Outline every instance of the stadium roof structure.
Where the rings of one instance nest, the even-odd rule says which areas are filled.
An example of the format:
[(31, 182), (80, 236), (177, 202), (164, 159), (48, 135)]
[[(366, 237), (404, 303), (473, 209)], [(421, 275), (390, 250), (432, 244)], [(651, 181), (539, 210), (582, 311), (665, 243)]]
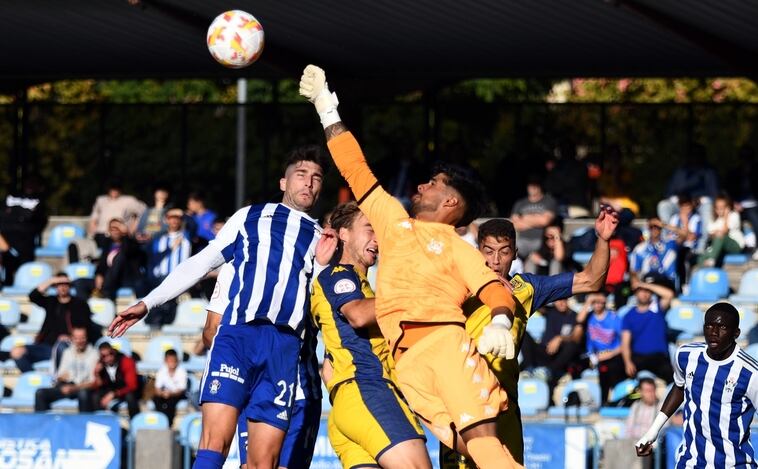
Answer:
[[(422, 84), (477, 77), (744, 76), (758, 78), (758, 0), (423, 0), (401, 1), (375, 0), (39, 0), (0, 1), (0, 25), (5, 45), (0, 51), (0, 87), (65, 78), (296, 77), (308, 62), (323, 64), (331, 75), (352, 80), (380, 79)], [(265, 27), (266, 49), (259, 63), (241, 71), (228, 70), (215, 63), (205, 48), (206, 27), (216, 15), (228, 9), (242, 9), (253, 13)]]

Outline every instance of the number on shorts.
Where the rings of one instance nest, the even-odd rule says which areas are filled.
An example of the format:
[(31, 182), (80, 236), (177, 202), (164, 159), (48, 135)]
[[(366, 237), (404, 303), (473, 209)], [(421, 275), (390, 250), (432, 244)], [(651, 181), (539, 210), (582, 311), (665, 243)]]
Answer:
[(288, 406), (288, 402), (283, 399), (289, 388), (290, 400), (289, 398), (290, 406), (292, 400), (293, 394), (293, 390), (294, 384), (287, 385), (286, 381), (280, 380), (276, 385), (281, 387), (281, 391), (274, 400), (274, 404), (281, 406)]

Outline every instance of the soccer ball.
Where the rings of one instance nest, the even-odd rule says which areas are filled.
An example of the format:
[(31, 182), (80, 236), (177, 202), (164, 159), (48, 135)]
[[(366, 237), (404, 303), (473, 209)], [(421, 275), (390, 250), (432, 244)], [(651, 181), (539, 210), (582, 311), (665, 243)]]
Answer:
[(207, 46), (214, 59), (224, 66), (231, 68), (242, 68), (250, 65), (260, 57), (264, 46), (264, 32), (262, 26), (252, 14), (239, 10), (231, 10), (221, 14), (214, 19), (207, 32)]

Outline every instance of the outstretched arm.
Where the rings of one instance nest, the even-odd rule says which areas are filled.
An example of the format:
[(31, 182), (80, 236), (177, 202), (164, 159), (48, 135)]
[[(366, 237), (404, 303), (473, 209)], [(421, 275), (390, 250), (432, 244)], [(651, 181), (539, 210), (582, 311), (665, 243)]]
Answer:
[(600, 212), (595, 222), (595, 228), (597, 235), (597, 239), (593, 253), (588, 263), (583, 270), (575, 275), (573, 280), (572, 289), (572, 294), (588, 293), (598, 291), (604, 286), (609, 268), (610, 254), (609, 242), (618, 224), (618, 213), (611, 207), (607, 205), (601, 207)]
[(646, 433), (638, 440), (635, 446), (636, 452), (638, 456), (646, 456), (652, 453), (652, 444), (657, 440), (659, 432), (666, 422), (681, 405), (684, 400), (684, 391), (682, 386), (674, 385), (669, 392), (665, 399), (661, 409), (655, 419), (653, 423)]

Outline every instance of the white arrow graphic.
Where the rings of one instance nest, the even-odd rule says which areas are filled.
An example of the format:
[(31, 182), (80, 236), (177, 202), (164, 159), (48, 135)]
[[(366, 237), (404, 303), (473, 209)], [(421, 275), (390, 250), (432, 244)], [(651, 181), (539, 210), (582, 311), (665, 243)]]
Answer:
[(65, 458), (59, 457), (56, 463), (56, 467), (63, 469), (106, 469), (115, 455), (115, 448), (112, 442), (108, 436), (110, 430), (109, 426), (100, 424), (93, 422), (87, 422), (86, 433), (84, 445), (93, 449), (69, 450)]

